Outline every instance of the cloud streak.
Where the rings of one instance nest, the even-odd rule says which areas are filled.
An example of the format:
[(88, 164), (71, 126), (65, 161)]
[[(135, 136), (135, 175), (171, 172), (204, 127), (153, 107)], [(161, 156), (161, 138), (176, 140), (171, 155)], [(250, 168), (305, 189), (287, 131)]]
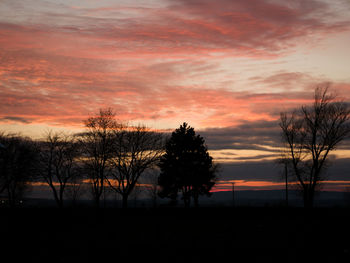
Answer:
[[(161, 56), (165, 54), (176, 57), (189, 56), (205, 56), (221, 53), (233, 56), (264, 57), (275, 56), (296, 44), (295, 41), (310, 36), (326, 34), (343, 31), (349, 28), (349, 21), (331, 21), (332, 13), (328, 5), (319, 1), (293, 1), (294, 5), (287, 4), (283, 1), (260, 1), (256, 0), (242, 1), (235, 1), (221, 0), (216, 2), (191, 0), (189, 1), (168, 1), (166, 7), (143, 8), (139, 7), (130, 7), (123, 5), (91, 8), (63, 7), (58, 4), (57, 8), (52, 4), (35, 16), (26, 6), (16, 7), (22, 9), (23, 15), (22, 19), (8, 19), (0, 24), (0, 33), (7, 37), (2, 40), (2, 45), (14, 48), (40, 48), (49, 52), (55, 50), (55, 53), (62, 55), (108, 58), (113, 58), (143, 56)], [(71, 53), (77, 43), (80, 48)], [(33, 19), (35, 23), (24, 23)], [(43, 2), (44, 7), (48, 3)]]
[(25, 124), (27, 124), (31, 123), (31, 121), (27, 119), (19, 117), (11, 116), (6, 116), (1, 118), (0, 117), (0, 122), (17, 122)]
[[(80, 126), (82, 120), (102, 107), (111, 107), (115, 109), (120, 119), (150, 124), (157, 123), (160, 128), (174, 128), (184, 121), (201, 129), (208, 128), (205, 132), (211, 138), (214, 131), (225, 139), (214, 138), (213, 148), (226, 147), (237, 149), (264, 147), (252, 144), (259, 137), (268, 146), (275, 145), (275, 125), (280, 111), (310, 102), (310, 87), (323, 79), (307, 73), (283, 70), (271, 72), (267, 75), (259, 75), (249, 72), (242, 87), (239, 74), (233, 74), (230, 67), (234, 61), (242, 58), (269, 62), (294, 51), (296, 47), (349, 29), (349, 19), (334, 19), (334, 11), (331, 5), (320, 1), (295, 1), (291, 4), (284, 1), (234, 1), (222, 0), (214, 2), (205, 0), (168, 1), (155, 2), (151, 6), (141, 2), (137, 5), (128, 4), (84, 3), (74, 6), (58, 4), (53, 1), (4, 1), (0, 21), (0, 118), (3, 123), (10, 121), (7, 117), (29, 120), (33, 123), (47, 123), (51, 125)], [(252, 122), (263, 125), (271, 123), (271, 127), (253, 127), (254, 133), (259, 129), (258, 135), (246, 136)], [(350, 95), (350, 84), (345, 81), (335, 84)], [(233, 144), (228, 132), (243, 140)]]

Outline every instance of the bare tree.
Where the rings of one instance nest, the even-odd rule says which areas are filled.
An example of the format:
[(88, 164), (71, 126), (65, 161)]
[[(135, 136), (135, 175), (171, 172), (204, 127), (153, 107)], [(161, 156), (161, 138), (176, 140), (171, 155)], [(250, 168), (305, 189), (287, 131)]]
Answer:
[(283, 141), (285, 144), (286, 152), (291, 162), (292, 170), (303, 193), (304, 203), (304, 207), (312, 207), (314, 199), (315, 192), (319, 184), (324, 178), (324, 172), (327, 162), (327, 158), (330, 152), (336, 149), (340, 142), (344, 140), (350, 133), (350, 125), (349, 127), (350, 113), (349, 108), (347, 104), (336, 99), (335, 95), (329, 94), (329, 90), (328, 85), (317, 87), (315, 91), (314, 102), (312, 106), (303, 106), (300, 110), (295, 111), (291, 114), (281, 113), (280, 126), (282, 130)]
[(64, 193), (67, 185), (69, 181), (75, 175), (76, 169), (75, 164), (76, 166), (75, 160), (78, 155), (78, 149), (73, 137), (62, 133), (55, 133), (50, 131), (45, 135), (45, 139), (41, 145), (40, 158), (41, 176), (52, 190), (54, 198), (57, 204), (60, 209), (64, 204)]
[(111, 188), (122, 196), (122, 203), (123, 209), (127, 207), (128, 198), (134, 189), (140, 177), (148, 170), (154, 168), (163, 152), (163, 136), (158, 133), (149, 131), (147, 128), (140, 126), (136, 127), (129, 127), (114, 133), (113, 156), (110, 160), (111, 169), (107, 180)]
[(108, 162), (112, 155), (114, 135), (116, 130), (120, 129), (121, 125), (116, 120), (112, 109), (108, 108), (109, 109), (100, 109), (98, 116), (91, 117), (84, 121), (87, 131), (81, 134), (80, 139), (82, 147), (83, 156), (85, 171), (91, 183), (93, 196), (96, 206), (99, 207), (101, 197), (104, 192), (106, 173)]
[(15, 206), (23, 197), (25, 192), (29, 190), (31, 181), (35, 175), (36, 169), (35, 165), (38, 156), (37, 153), (36, 144), (28, 138), (24, 138), (18, 135), (12, 135), (1, 133), (0, 136), (0, 193), (6, 191), (7, 196), (10, 206)]

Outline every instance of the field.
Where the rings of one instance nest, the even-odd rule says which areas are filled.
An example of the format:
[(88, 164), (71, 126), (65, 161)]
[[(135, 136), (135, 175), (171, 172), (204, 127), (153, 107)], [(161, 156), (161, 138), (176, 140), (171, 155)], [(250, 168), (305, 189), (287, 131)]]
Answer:
[(131, 262), (137, 260), (151, 260), (151, 262), (184, 262), (188, 261), (199, 262), (205, 260), (216, 262), (299, 262), (306, 259), (312, 262), (350, 262), (350, 228), (349, 224), (350, 214), (346, 208), (318, 208), (310, 210), (299, 208), (241, 208), (204, 208), (192, 209), (174, 208), (144, 209), (129, 209), (125, 211), (118, 209), (100, 209), (82, 208), (78, 209), (24, 208), (13, 210), (2, 208), (0, 213), (2, 256), (9, 255), (12, 263), (23, 257), (34, 262)]

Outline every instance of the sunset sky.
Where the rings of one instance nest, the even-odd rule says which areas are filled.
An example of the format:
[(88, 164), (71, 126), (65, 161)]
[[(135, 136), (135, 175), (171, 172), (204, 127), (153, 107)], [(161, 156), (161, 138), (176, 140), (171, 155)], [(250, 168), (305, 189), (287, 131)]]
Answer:
[[(255, 168), (262, 160), (271, 161), (278, 155), (279, 132), (278, 121), (280, 112), (311, 102), (314, 89), (317, 84), (331, 82), (333, 90), (345, 101), (350, 100), (350, 0), (247, 0), (243, 1), (221, 0), (124, 0), (120, 1), (104, 0), (1, 0), (0, 8), (0, 130), (16, 132), (38, 138), (48, 129), (63, 129), (75, 132), (83, 127), (82, 120), (97, 112), (99, 108), (112, 107), (116, 112), (119, 120), (135, 124), (142, 123), (151, 128), (171, 130), (186, 121), (206, 138), (209, 147), (219, 162), (224, 162), (226, 177), (232, 179), (229, 175), (239, 163), (251, 163)], [(343, 175), (347, 172), (344, 158), (350, 157), (350, 147), (347, 141), (336, 155), (344, 160)]]

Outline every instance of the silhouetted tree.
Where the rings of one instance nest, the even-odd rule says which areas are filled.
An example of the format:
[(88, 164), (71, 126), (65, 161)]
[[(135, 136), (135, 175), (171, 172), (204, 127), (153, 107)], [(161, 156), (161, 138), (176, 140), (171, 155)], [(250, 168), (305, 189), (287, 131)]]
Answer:
[(37, 152), (36, 144), (28, 138), (24, 138), (18, 135), (8, 135), (2, 133), (0, 136), (0, 193), (6, 191), (6, 192), (10, 206), (15, 206), (18, 201), (22, 199), (24, 194), (30, 187), (30, 182), (34, 177), (36, 172)]
[(317, 87), (315, 91), (314, 102), (312, 106), (304, 106), (290, 114), (285, 113), (281, 113), (281, 118), (280, 125), (285, 146), (287, 157), (290, 161), (293, 172), (303, 193), (304, 203), (305, 207), (312, 207), (313, 205), (315, 191), (320, 182), (324, 179), (323, 174), (329, 153), (337, 148), (340, 142), (348, 136), (350, 132), (349, 120), (350, 116), (349, 108), (347, 104), (336, 100), (335, 96), (329, 94), (328, 85)]
[(100, 109), (98, 116), (91, 117), (84, 121), (87, 131), (81, 134), (81, 141), (85, 171), (91, 183), (93, 196), (96, 206), (99, 207), (101, 197), (104, 191), (106, 174), (108, 162), (112, 155), (113, 151), (113, 141), (115, 138), (115, 131), (121, 127), (116, 120), (115, 115), (111, 108), (107, 109)]
[(185, 206), (188, 207), (190, 204), (191, 197), (193, 197), (195, 206), (198, 206), (198, 201), (199, 195), (210, 195), (210, 189), (214, 186), (216, 178), (216, 165), (213, 165), (212, 158), (209, 154), (203, 138), (195, 133), (194, 129), (190, 127), (187, 123), (183, 123), (180, 127), (173, 132), (166, 144), (166, 153), (163, 155), (159, 164), (161, 171), (159, 179), (160, 192), (159, 194), (162, 198), (167, 197), (175, 200), (178, 192), (181, 191), (182, 193)]
[(59, 133), (54, 133), (50, 130), (45, 136), (45, 140), (41, 143), (40, 158), (40, 175), (48, 185), (52, 191), (53, 195), (58, 207), (63, 207), (64, 203), (64, 193), (69, 182), (77, 174), (77, 166), (76, 159), (79, 154), (79, 150), (75, 141), (74, 142), (74, 137)]
[(122, 201), (123, 209), (127, 207), (128, 198), (134, 189), (140, 178), (146, 171), (152, 169), (157, 163), (164, 150), (163, 147), (163, 137), (160, 133), (153, 132), (142, 126), (136, 127), (125, 127), (121, 130), (115, 132), (114, 136), (112, 157), (110, 158), (109, 163), (111, 168), (107, 180), (111, 188), (122, 196)]

